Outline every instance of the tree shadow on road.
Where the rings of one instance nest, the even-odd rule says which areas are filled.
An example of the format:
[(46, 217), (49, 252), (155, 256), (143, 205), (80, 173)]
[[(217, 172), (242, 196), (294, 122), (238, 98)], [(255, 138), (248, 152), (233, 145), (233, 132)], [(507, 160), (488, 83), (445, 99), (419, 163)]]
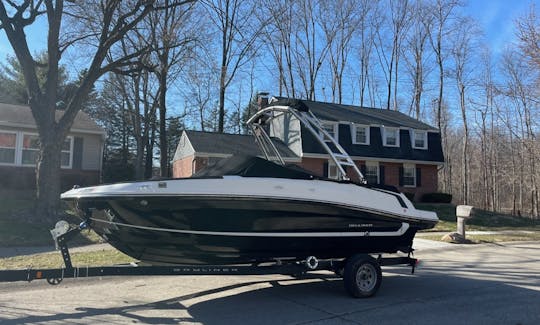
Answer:
[[(122, 323), (171, 324), (184, 323), (229, 324), (253, 323), (262, 324), (316, 323), (373, 323), (382, 324), (411, 323), (455, 323), (456, 319), (461, 319), (468, 323), (495, 323), (513, 324), (540, 323), (540, 317), (533, 302), (540, 300), (540, 281), (533, 277), (533, 288), (530, 288), (531, 277), (527, 270), (518, 270), (503, 273), (504, 282), (482, 278), (490, 271), (482, 268), (477, 269), (463, 266), (463, 270), (448, 270), (434, 263), (435, 267), (427, 267), (415, 275), (410, 275), (405, 268), (385, 268), (384, 280), (380, 290), (375, 297), (368, 299), (353, 299), (346, 295), (342, 282), (329, 274), (305, 280), (292, 279), (288, 277), (274, 281), (246, 281), (227, 286), (202, 291), (150, 303), (124, 305), (110, 308), (78, 307), (75, 312), (49, 315), (36, 309), (27, 310), (6, 306), (0, 306), (4, 315), (11, 315), (10, 319), (0, 319), (1, 324), (11, 324), (51, 322), (58, 323), (97, 323), (110, 321)], [(461, 271), (468, 271), (467, 277), (461, 275)], [(494, 273), (501, 271), (493, 268)], [(524, 287), (529, 281), (529, 287)]]

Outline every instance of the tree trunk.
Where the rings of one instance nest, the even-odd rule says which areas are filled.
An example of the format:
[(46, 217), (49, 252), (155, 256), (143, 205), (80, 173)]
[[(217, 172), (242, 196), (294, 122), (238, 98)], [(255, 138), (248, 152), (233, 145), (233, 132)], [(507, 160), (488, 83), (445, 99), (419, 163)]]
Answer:
[(47, 133), (47, 137), (40, 137), (40, 153), (36, 166), (36, 182), (37, 190), (36, 213), (39, 218), (50, 222), (55, 222), (60, 210), (60, 195), (61, 189), (60, 176), (61, 154), (61, 148), (63, 141), (58, 139), (59, 137), (54, 131)]
[(159, 111), (159, 127), (160, 131), (159, 135), (160, 145), (160, 177), (168, 177), (169, 175), (168, 143), (167, 142), (166, 115), (166, 104), (167, 82), (167, 75), (163, 70), (160, 76), (160, 95), (159, 100), (160, 104)]

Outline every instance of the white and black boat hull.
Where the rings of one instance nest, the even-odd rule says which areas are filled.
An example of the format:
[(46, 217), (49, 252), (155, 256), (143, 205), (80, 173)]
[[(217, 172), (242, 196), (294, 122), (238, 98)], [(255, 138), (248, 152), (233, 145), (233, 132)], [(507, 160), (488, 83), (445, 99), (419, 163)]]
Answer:
[[(198, 193), (194, 195), (184, 193), (177, 195), (162, 193), (120, 195), (122, 194), (65, 196), (64, 199), (75, 202), (81, 218), (89, 221), (91, 228), (119, 250), (139, 260), (153, 264), (234, 264), (262, 262), (278, 259), (304, 259), (310, 255), (321, 259), (344, 258), (359, 253), (393, 253), (399, 250), (407, 252), (411, 247), (416, 230), (433, 227), (435, 220), (400, 216), (389, 211), (377, 211), (370, 208), (320, 200), (306, 200), (299, 197), (260, 196), (255, 189), (250, 194), (240, 195), (231, 188), (228, 194), (214, 195)], [(399, 201), (389, 193), (377, 193), (387, 197), (389, 206)], [(268, 180), (266, 186), (274, 186), (275, 181), (290, 185), (291, 180)], [(211, 180), (196, 180), (204, 183), (211, 188)], [(147, 182), (146, 185), (159, 187), (158, 182)], [(313, 186), (310, 181), (295, 181)], [(238, 181), (257, 181), (248, 179), (238, 178)], [(343, 187), (349, 184), (329, 184)], [(174, 180), (180, 182), (187, 180)]]

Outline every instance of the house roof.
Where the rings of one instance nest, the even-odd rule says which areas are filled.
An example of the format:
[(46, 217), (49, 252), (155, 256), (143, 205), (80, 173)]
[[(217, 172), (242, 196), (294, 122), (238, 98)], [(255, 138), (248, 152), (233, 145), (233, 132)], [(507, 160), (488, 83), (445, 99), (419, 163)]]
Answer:
[[(184, 130), (195, 152), (196, 153), (234, 155), (244, 155), (259, 156), (263, 155), (255, 141), (255, 138), (251, 135), (244, 135), (220, 133), (198, 131)], [(283, 158), (298, 158), (281, 140), (274, 138), (271, 139)], [(180, 159), (182, 157), (175, 157), (174, 160)]]
[[(36, 128), (36, 124), (29, 106), (16, 105), (0, 103), (0, 125), (6, 126), (19, 127)], [(71, 130), (75, 132), (88, 133), (94, 133), (105, 134), (106, 132), (104, 129), (97, 125), (95, 121), (87, 114), (79, 110), (74, 120)], [(55, 112), (56, 116), (56, 120), (59, 120), (63, 114), (63, 111), (58, 110)]]
[(369, 108), (357, 106), (305, 100), (299, 100), (282, 97), (275, 97), (269, 105), (301, 105), (309, 110), (321, 120), (338, 122), (341, 121), (367, 125), (379, 125), (389, 127), (403, 127), (421, 130), (437, 131), (437, 129), (427, 124), (410, 117), (400, 112), (392, 110), (373, 108)]

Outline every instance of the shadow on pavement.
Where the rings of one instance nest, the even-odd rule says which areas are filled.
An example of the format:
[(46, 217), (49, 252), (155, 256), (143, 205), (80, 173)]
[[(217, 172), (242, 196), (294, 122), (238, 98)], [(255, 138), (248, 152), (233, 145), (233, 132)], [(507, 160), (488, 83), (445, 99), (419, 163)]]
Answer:
[[(16, 317), (10, 320), (0, 319), (1, 324), (37, 323), (41, 322), (70, 323), (77, 322), (94, 323), (104, 319), (109, 315), (122, 318), (122, 322), (154, 324), (198, 323), (211, 324), (241, 324), (245, 323), (268, 324), (312, 323), (323, 324), (329, 323), (384, 324), (453, 324), (460, 323), (511, 324), (540, 324), (540, 314), (537, 309), (540, 298), (540, 277), (518, 267), (511, 269), (502, 260), (500, 264), (488, 268), (465, 265), (450, 270), (434, 262), (435, 267), (426, 267), (415, 275), (411, 275), (404, 268), (385, 268), (383, 283), (377, 296), (367, 299), (354, 299), (347, 296), (339, 279), (324, 275), (315, 279), (300, 280), (287, 278), (277, 281), (258, 281), (244, 282), (150, 303), (104, 308), (79, 307), (74, 313), (62, 313), (54, 315)], [(27, 313), (23, 310), (0, 305), (1, 309), (9, 308), (5, 315), (21, 316)], [(498, 279), (489, 279), (496, 275)], [(180, 314), (184, 316), (169, 316)]]

